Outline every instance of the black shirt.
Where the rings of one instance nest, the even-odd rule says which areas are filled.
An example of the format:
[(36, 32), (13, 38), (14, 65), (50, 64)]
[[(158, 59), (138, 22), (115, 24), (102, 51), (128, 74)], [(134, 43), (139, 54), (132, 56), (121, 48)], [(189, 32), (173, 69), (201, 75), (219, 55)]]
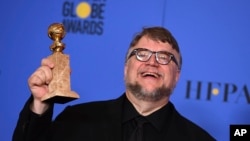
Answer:
[[(167, 136), (166, 131), (167, 133), (167, 122), (168, 114), (171, 112), (169, 104), (166, 104), (165, 106), (151, 114), (147, 116), (143, 116), (147, 121), (148, 122), (144, 124), (143, 129), (143, 135), (144, 141), (160, 141), (168, 137)], [(136, 128), (135, 119), (141, 116), (136, 110), (133, 106), (127, 99), (124, 100), (122, 121), (123, 136), (123, 140), (125, 141), (129, 140), (128, 139), (131, 135), (134, 129)]]
[[(143, 117), (148, 121), (143, 127), (143, 141), (183, 141), (181, 140), (190, 141), (214, 141), (216, 140), (203, 129), (181, 115), (177, 112), (173, 104), (169, 101), (167, 104), (158, 110), (149, 115)], [(133, 106), (128, 100), (127, 98), (124, 98), (122, 117), (122, 132), (123, 138), (122, 136), (123, 141), (128, 141), (134, 129), (136, 128), (135, 123), (135, 119), (139, 116), (141, 116), (136, 110)]]

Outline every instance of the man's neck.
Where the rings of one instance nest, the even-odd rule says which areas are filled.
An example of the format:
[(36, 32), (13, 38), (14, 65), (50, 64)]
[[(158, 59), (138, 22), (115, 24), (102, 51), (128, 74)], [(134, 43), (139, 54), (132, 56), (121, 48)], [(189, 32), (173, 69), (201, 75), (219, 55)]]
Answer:
[(146, 101), (137, 99), (134, 95), (128, 92), (126, 92), (126, 95), (128, 99), (132, 104), (134, 106), (138, 113), (144, 116), (145, 116), (149, 115), (158, 110), (167, 104), (169, 100), (169, 98), (167, 97), (163, 99), (161, 99), (157, 101)]

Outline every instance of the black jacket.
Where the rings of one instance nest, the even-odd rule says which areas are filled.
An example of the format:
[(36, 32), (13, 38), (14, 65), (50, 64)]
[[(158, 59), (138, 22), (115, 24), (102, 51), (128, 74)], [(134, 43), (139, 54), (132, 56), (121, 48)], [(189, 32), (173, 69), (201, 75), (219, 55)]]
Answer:
[[(125, 95), (123, 95), (117, 99), (113, 100), (95, 102), (80, 104), (73, 106), (69, 106), (60, 114), (57, 117), (53, 122), (51, 122), (53, 111), (53, 104), (47, 112), (40, 116), (35, 114), (30, 111), (29, 107), (31, 99), (28, 101), (21, 112), (18, 122), (13, 135), (13, 141), (122, 141), (122, 107)], [(167, 133), (169, 137), (167, 141), (214, 141), (213, 137), (212, 137), (205, 131), (196, 125), (179, 114), (176, 110), (172, 103), (170, 101), (171, 107), (171, 111), (169, 124), (169, 129)]]

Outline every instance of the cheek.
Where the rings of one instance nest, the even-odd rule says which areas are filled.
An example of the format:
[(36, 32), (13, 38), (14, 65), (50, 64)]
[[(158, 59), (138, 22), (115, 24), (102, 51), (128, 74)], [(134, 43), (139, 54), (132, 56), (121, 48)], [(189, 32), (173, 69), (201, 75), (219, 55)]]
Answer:
[(136, 72), (134, 69), (128, 69), (127, 72), (126, 77), (127, 75), (127, 79), (131, 79), (130, 80), (135, 78), (137, 73)]
[(124, 75), (126, 81), (127, 80), (131, 77), (131, 65), (130, 64), (126, 64), (124, 71)]
[(168, 69), (163, 72), (165, 72), (164, 75), (164, 83), (167, 85), (174, 85), (174, 84), (176, 81), (176, 73), (175, 75), (174, 70)]
[(127, 64), (125, 68), (124, 75), (126, 80), (130, 80), (135, 79), (137, 78), (137, 74), (138, 66), (137, 67), (134, 63), (133, 65), (131, 64)]

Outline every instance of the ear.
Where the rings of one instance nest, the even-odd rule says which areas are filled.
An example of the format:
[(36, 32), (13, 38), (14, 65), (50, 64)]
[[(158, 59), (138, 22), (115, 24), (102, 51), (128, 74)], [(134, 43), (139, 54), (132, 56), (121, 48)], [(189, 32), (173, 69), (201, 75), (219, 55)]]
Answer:
[(175, 77), (175, 83), (177, 83), (180, 77), (181, 70), (180, 72), (179, 68), (178, 70), (175, 71), (177, 71)]
[(128, 70), (127, 61), (124, 66), (124, 79), (127, 75), (127, 68)]

